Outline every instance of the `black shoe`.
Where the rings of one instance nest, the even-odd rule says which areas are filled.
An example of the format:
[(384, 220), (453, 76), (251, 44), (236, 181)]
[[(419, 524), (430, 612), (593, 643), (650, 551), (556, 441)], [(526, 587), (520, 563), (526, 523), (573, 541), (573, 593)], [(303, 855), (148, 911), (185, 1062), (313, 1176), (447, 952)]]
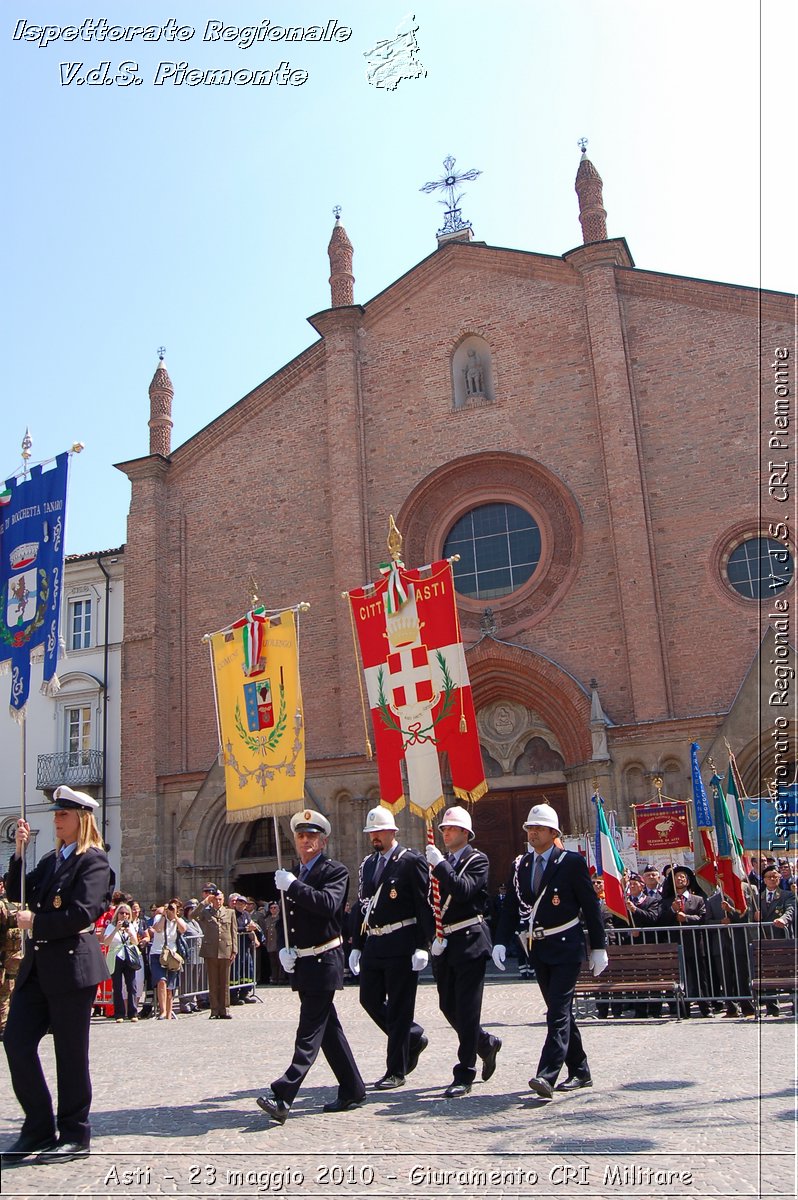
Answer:
[(233, 1018), (232, 1014), (228, 1013), (223, 1014), (219, 1014), (217, 1019), (228, 1020), (234, 1019)]
[(429, 1044), (427, 1037), (423, 1033), (413, 1048), (412, 1046), (408, 1053), (407, 1072), (408, 1074), (416, 1069), (420, 1057)]
[(339, 1098), (334, 1101), (328, 1103), (323, 1106), (323, 1113), (337, 1113), (350, 1111), (360, 1107), (365, 1102), (365, 1095), (357, 1099), (343, 1099)]
[(281, 1125), (285, 1123), (290, 1111), (290, 1106), (276, 1096), (272, 1091), (262, 1096), (256, 1097), (256, 1102), (260, 1108), (270, 1116), (275, 1121)]
[(47, 1138), (32, 1138), (26, 1135), (20, 1135), (8, 1148), (0, 1152), (0, 1165), (5, 1166), (12, 1165), (29, 1157), (55, 1148), (58, 1142), (54, 1135)]
[(461, 1083), (453, 1082), (443, 1093), (444, 1098), (450, 1099), (463, 1097), (471, 1092), (471, 1083)]
[(86, 1144), (70, 1142), (59, 1142), (54, 1148), (42, 1151), (35, 1160), (35, 1165), (62, 1163), (89, 1157), (90, 1153), (90, 1145)]
[(248, 995), (250, 996), (245, 997), (243, 1001), (244, 1004), (254, 1004), (258, 1002), (257, 997), (253, 995)]
[(483, 1058), (483, 1063), (481, 1073), (481, 1077), (483, 1081), (489, 1080), (495, 1072), (497, 1056), (502, 1047), (502, 1040), (496, 1037)]
[(374, 1087), (378, 1090), (392, 1090), (404, 1086), (405, 1082), (405, 1077), (400, 1075), (387, 1074), (375, 1082)]
[(553, 1090), (552, 1086), (548, 1081), (541, 1077), (534, 1077), (529, 1080), (529, 1086), (532, 1091), (542, 1099), (550, 1100), (553, 1096)]
[(581, 1088), (588, 1088), (593, 1086), (593, 1082), (589, 1073), (587, 1074), (574, 1074), (570, 1076), (556, 1087), (557, 1091), (567, 1092), (577, 1090)]
[(767, 1003), (766, 1006), (766, 1014), (770, 1016), (777, 1017), (781, 1014), (777, 1003)]

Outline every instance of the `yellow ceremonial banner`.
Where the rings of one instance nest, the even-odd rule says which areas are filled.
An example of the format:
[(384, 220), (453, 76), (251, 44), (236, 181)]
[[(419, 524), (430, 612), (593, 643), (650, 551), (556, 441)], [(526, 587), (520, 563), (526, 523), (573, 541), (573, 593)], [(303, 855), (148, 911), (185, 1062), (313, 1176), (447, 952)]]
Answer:
[(263, 816), (292, 814), (304, 802), (305, 746), (295, 621), (293, 610), (264, 617), (262, 610), (251, 613), (228, 630), (210, 635), (214, 671), (222, 760), (225, 770), (227, 818), (230, 822), (250, 821)]

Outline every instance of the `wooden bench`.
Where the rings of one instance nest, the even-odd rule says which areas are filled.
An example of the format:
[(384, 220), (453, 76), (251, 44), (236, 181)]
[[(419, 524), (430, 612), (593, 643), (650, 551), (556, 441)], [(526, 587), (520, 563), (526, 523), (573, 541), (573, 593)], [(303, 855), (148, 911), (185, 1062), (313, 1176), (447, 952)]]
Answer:
[(773, 938), (759, 940), (749, 944), (749, 950), (751, 969), (751, 986), (755, 1002), (758, 1002), (762, 993), (768, 993), (775, 998), (778, 992), (788, 992), (794, 1004), (796, 991), (796, 941), (792, 939)]
[(584, 963), (576, 984), (576, 996), (599, 996), (603, 999), (621, 995), (636, 995), (656, 1002), (664, 994), (677, 1005), (677, 1015), (681, 1015), (685, 991), (682, 947), (676, 943), (662, 943), (654, 944), (628, 945), (608, 945), (609, 966), (600, 976), (594, 978), (588, 963)]

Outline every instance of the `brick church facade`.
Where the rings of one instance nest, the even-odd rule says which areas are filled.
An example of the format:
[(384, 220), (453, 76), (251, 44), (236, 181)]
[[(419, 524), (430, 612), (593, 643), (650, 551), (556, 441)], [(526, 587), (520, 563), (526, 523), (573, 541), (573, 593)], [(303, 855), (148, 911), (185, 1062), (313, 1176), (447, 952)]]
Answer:
[[(353, 249), (339, 218), (329, 243), (331, 307), (309, 318), (319, 340), (184, 444), (171, 450), (172, 383), (162, 362), (150, 386), (150, 455), (119, 465), (133, 483), (126, 552), (122, 775), (124, 881), (150, 899), (193, 894), (207, 877), (265, 895), (276, 862), (271, 822), (227, 825), (207, 650), (201, 637), (243, 615), (250, 577), (260, 582), (269, 608), (306, 599), (313, 606), (300, 625), (308, 762), (306, 802), (327, 812), (334, 827), (333, 852), (353, 869), (364, 853), (363, 815), (379, 798), (375, 765), (365, 755), (349, 614), (341, 592), (372, 579), (385, 554), (389, 514), (395, 515), (408, 565), (428, 563), (455, 541), (465, 546), (463, 573), (481, 535), (498, 539), (463, 586), (459, 609), (490, 792), (473, 810), (480, 845), (492, 855), (495, 885), (523, 843), (521, 824), (530, 804), (545, 797), (559, 809), (567, 833), (592, 829), (594, 780), (621, 824), (630, 824), (631, 805), (652, 798), (657, 774), (667, 796), (689, 796), (689, 745), (694, 740), (725, 769), (728, 738), (751, 795), (762, 792), (775, 764), (759, 673), (773, 642), (772, 603), (747, 595), (737, 576), (769, 533), (760, 513), (759, 412), (774, 348), (792, 345), (792, 300), (789, 296), (638, 269), (623, 238), (608, 238), (600, 177), (584, 156), (576, 180), (584, 243), (557, 258), (474, 241), (468, 228), (440, 237), (437, 249), (364, 306), (353, 300)], [(419, 846), (422, 824), (406, 813), (400, 818), (402, 840)], [(794, 703), (785, 734), (795, 763)], [(792, 614), (794, 579), (779, 593)]]

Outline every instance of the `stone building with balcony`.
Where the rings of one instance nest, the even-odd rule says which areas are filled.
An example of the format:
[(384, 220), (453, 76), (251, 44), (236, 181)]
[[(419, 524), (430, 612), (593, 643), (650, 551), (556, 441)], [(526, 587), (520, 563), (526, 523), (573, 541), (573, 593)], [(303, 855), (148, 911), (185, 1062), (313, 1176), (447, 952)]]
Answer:
[(0, 794), (0, 860), (4, 871), (13, 848), (15, 824), (20, 812), (24, 776), (26, 816), (33, 831), (28, 861), (31, 868), (54, 844), (50, 804), (54, 790), (62, 783), (88, 793), (99, 801), (97, 820), (110, 847), (109, 858), (118, 881), (125, 886), (121, 876), (120, 755), (121, 727), (121, 650), (123, 633), (124, 548), (65, 557), (61, 615), (62, 648), (58, 669), (60, 689), (52, 699), (40, 693), (42, 662), (32, 662), (30, 697), (26, 715), (24, 745), (24, 773), (20, 769), (23, 759), (22, 728), (10, 719), (0, 722), (0, 757), (6, 780), (21, 781)]

